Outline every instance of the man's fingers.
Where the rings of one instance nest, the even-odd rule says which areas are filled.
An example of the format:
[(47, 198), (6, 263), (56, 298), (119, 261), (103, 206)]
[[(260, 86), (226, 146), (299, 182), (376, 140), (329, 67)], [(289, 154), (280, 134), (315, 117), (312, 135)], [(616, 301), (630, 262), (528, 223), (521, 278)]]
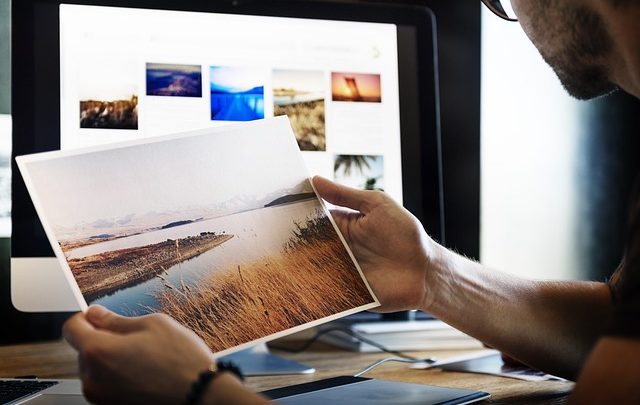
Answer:
[(321, 198), (337, 206), (350, 208), (366, 214), (371, 210), (372, 206), (371, 202), (373, 194), (369, 192), (352, 188), (338, 184), (320, 176), (315, 176), (313, 179), (313, 184)]
[(99, 329), (117, 333), (128, 333), (139, 330), (143, 328), (143, 318), (132, 318), (124, 317), (114, 313), (99, 305), (94, 305), (87, 310), (86, 315), (87, 320), (95, 327)]
[(71, 346), (77, 350), (81, 350), (88, 342), (94, 339), (99, 332), (95, 328), (92, 324), (88, 322), (84, 313), (77, 313), (65, 322), (63, 326), (63, 335), (65, 339)]

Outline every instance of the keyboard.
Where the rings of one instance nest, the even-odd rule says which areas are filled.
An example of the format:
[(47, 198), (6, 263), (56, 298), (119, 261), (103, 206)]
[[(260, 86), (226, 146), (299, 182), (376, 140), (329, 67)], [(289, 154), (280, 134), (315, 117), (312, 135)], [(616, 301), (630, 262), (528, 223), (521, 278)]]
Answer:
[(27, 397), (50, 387), (59, 383), (56, 381), (20, 380), (0, 380), (0, 404), (2, 405), (10, 403), (19, 399)]

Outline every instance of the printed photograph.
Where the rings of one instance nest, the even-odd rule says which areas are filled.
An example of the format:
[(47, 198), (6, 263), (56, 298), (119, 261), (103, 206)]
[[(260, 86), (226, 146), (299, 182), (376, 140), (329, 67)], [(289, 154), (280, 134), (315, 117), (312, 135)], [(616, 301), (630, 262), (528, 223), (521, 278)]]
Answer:
[(383, 156), (362, 155), (336, 155), (334, 161), (334, 175), (335, 181), (348, 186), (365, 190), (379, 190), (384, 191), (384, 160)]
[(379, 103), (382, 101), (381, 88), (381, 76), (378, 74), (352, 73), (346, 73), (332, 72), (332, 101), (355, 102), (362, 102)]
[(197, 97), (202, 97), (202, 79), (201, 66), (197, 65), (167, 64), (157, 63), (146, 63), (146, 95), (151, 96)]
[(165, 141), (29, 162), (23, 165), (35, 190), (33, 198), (41, 208), (42, 219), (48, 223), (87, 304), (100, 304), (123, 315), (139, 315), (155, 312), (167, 313), (199, 334), (214, 351), (220, 351), (331, 316), (374, 306), (376, 300), (312, 188), (287, 121), (277, 119), (253, 124), (250, 128), (229, 130)]
[(242, 67), (223, 67), (211, 66), (210, 72), (211, 120), (220, 121), (250, 121), (264, 118), (264, 90), (265, 72), (261, 69)]
[(274, 116), (288, 115), (301, 151), (326, 151), (325, 122), (325, 81), (324, 72), (320, 71), (286, 70), (273, 70)]

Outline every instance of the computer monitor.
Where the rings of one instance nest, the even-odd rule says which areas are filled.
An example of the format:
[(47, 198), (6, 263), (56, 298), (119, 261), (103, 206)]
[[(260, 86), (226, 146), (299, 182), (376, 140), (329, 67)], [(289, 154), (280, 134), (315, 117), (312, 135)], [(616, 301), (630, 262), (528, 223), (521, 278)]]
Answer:
[[(221, 1), (181, 0), (23, 0), (12, 3), (12, 74), (13, 156), (133, 139), (286, 114), (290, 118), (309, 171), (361, 189), (383, 189), (415, 214), (438, 241), (444, 239), (436, 52), (434, 15), (426, 8), (406, 5), (343, 1), (245, 0)], [(12, 182), (12, 269), (41, 268), (44, 258), (55, 259), (21, 177), (16, 175)], [(100, 224), (93, 224), (98, 235)]]

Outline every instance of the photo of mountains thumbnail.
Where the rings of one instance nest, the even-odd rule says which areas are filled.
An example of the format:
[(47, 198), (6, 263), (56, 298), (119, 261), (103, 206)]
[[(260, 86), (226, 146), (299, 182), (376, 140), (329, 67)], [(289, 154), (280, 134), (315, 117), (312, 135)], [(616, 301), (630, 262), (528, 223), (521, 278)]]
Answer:
[(211, 121), (250, 121), (264, 118), (264, 92), (265, 72), (261, 69), (242, 67), (225, 67), (211, 66), (210, 72)]
[(153, 63), (146, 63), (146, 94), (150, 96), (198, 97), (202, 97), (202, 81), (201, 66), (197, 65), (171, 64)]

